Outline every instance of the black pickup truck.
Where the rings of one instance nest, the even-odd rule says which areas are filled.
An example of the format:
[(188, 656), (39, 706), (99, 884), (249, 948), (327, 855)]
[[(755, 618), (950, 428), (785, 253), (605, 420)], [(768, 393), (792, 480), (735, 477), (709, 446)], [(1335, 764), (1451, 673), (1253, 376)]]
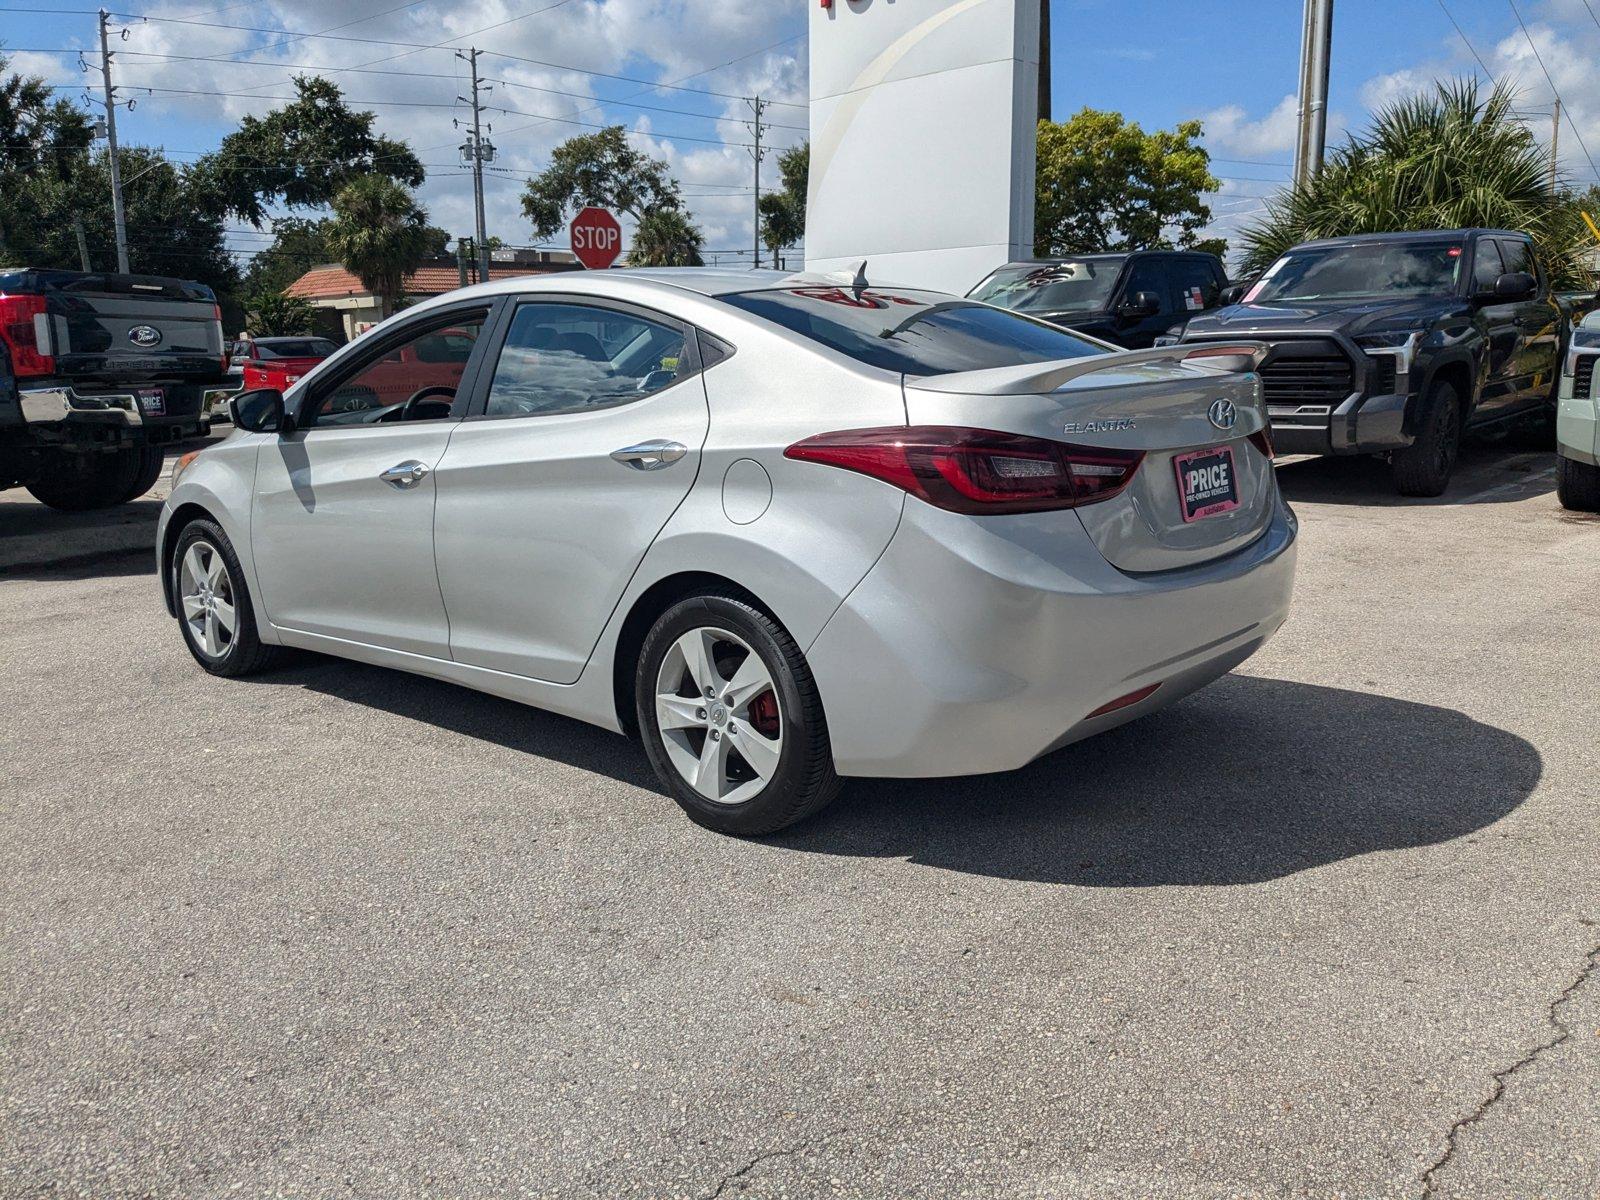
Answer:
[(1253, 339), (1271, 345), (1260, 369), (1276, 447), (1282, 454), (1387, 454), (1397, 490), (1406, 495), (1433, 496), (1443, 493), (1454, 467), (1462, 432), (1550, 413), (1567, 337), (1567, 305), (1554, 296), (1528, 236), (1503, 229), (1460, 230), (1362, 235), (1305, 243), (1285, 252), (1236, 303), (1190, 320), (1182, 341)]
[(226, 385), (227, 364), (218, 305), (212, 291), (201, 284), (164, 277), (0, 268), (0, 489), (24, 485), (42, 503), (69, 512), (104, 507), (142, 496), (160, 478), (164, 445), (209, 432), (202, 401), (207, 390)]
[(1149, 349), (1159, 337), (1176, 336), (1193, 316), (1217, 305), (1227, 281), (1222, 262), (1216, 255), (1198, 252), (1156, 250), (1074, 256), (1042, 261), (1010, 263), (996, 269), (969, 292), (969, 298), (1012, 310), (1130, 349)]

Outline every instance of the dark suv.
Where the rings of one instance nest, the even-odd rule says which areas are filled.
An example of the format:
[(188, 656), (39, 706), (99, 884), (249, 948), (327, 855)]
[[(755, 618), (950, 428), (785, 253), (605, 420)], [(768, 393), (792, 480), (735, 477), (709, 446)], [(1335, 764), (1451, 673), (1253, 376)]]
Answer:
[(1389, 455), (1395, 487), (1405, 495), (1434, 496), (1444, 492), (1464, 429), (1502, 424), (1551, 411), (1565, 346), (1567, 315), (1563, 302), (1554, 297), (1527, 235), (1505, 230), (1457, 230), (1363, 235), (1305, 243), (1285, 252), (1236, 304), (1191, 320), (1182, 341), (1253, 339), (1271, 344), (1260, 369), (1276, 447), (1285, 453)]
[(1180, 334), (1191, 316), (1216, 306), (1227, 283), (1223, 265), (1215, 255), (1184, 251), (1143, 251), (1130, 253), (1085, 255), (1044, 261), (1010, 263), (994, 271), (969, 293), (969, 298), (1024, 313), (1132, 350), (1152, 347), (1158, 337)]

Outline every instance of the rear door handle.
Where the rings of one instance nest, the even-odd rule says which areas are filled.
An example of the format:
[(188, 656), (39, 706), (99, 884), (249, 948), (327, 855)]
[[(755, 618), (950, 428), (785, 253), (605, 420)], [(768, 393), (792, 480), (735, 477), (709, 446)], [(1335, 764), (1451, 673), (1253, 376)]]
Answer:
[(656, 470), (668, 466), (684, 457), (687, 451), (683, 444), (666, 439), (654, 439), (613, 451), (610, 456), (615, 461), (639, 470)]
[(431, 470), (427, 465), (415, 460), (408, 460), (381, 472), (379, 478), (398, 490), (404, 490), (414, 487), (422, 481)]

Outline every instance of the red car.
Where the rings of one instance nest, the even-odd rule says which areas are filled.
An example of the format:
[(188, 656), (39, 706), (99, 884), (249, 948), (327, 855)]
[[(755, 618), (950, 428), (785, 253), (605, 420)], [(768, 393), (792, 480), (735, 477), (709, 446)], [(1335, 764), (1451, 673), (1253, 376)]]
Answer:
[(244, 389), (273, 388), (284, 392), (315, 365), (334, 353), (338, 347), (329, 339), (314, 337), (266, 337), (243, 342), (238, 356), (243, 362), (243, 385)]

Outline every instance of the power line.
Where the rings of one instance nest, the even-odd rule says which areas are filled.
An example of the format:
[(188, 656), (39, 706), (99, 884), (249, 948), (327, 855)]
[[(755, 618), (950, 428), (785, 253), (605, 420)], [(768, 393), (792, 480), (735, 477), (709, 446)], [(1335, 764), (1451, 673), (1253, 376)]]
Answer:
[(1561, 96), (1545, 64), (1514, 0), (1507, 0), (1534, 56), (1552, 91), (1558, 104), (1566, 110), (1567, 120), (1592, 171), (1597, 171), (1594, 160), (1590, 155), (1575, 121), (1572, 117), (1570, 107), (1564, 104)]
[(1482, 69), (1485, 76), (1492, 84), (1495, 80), (1494, 75), (1472, 44), (1448, 7), (1444, 0), (1438, 0), (1439, 6), (1472, 56)]

